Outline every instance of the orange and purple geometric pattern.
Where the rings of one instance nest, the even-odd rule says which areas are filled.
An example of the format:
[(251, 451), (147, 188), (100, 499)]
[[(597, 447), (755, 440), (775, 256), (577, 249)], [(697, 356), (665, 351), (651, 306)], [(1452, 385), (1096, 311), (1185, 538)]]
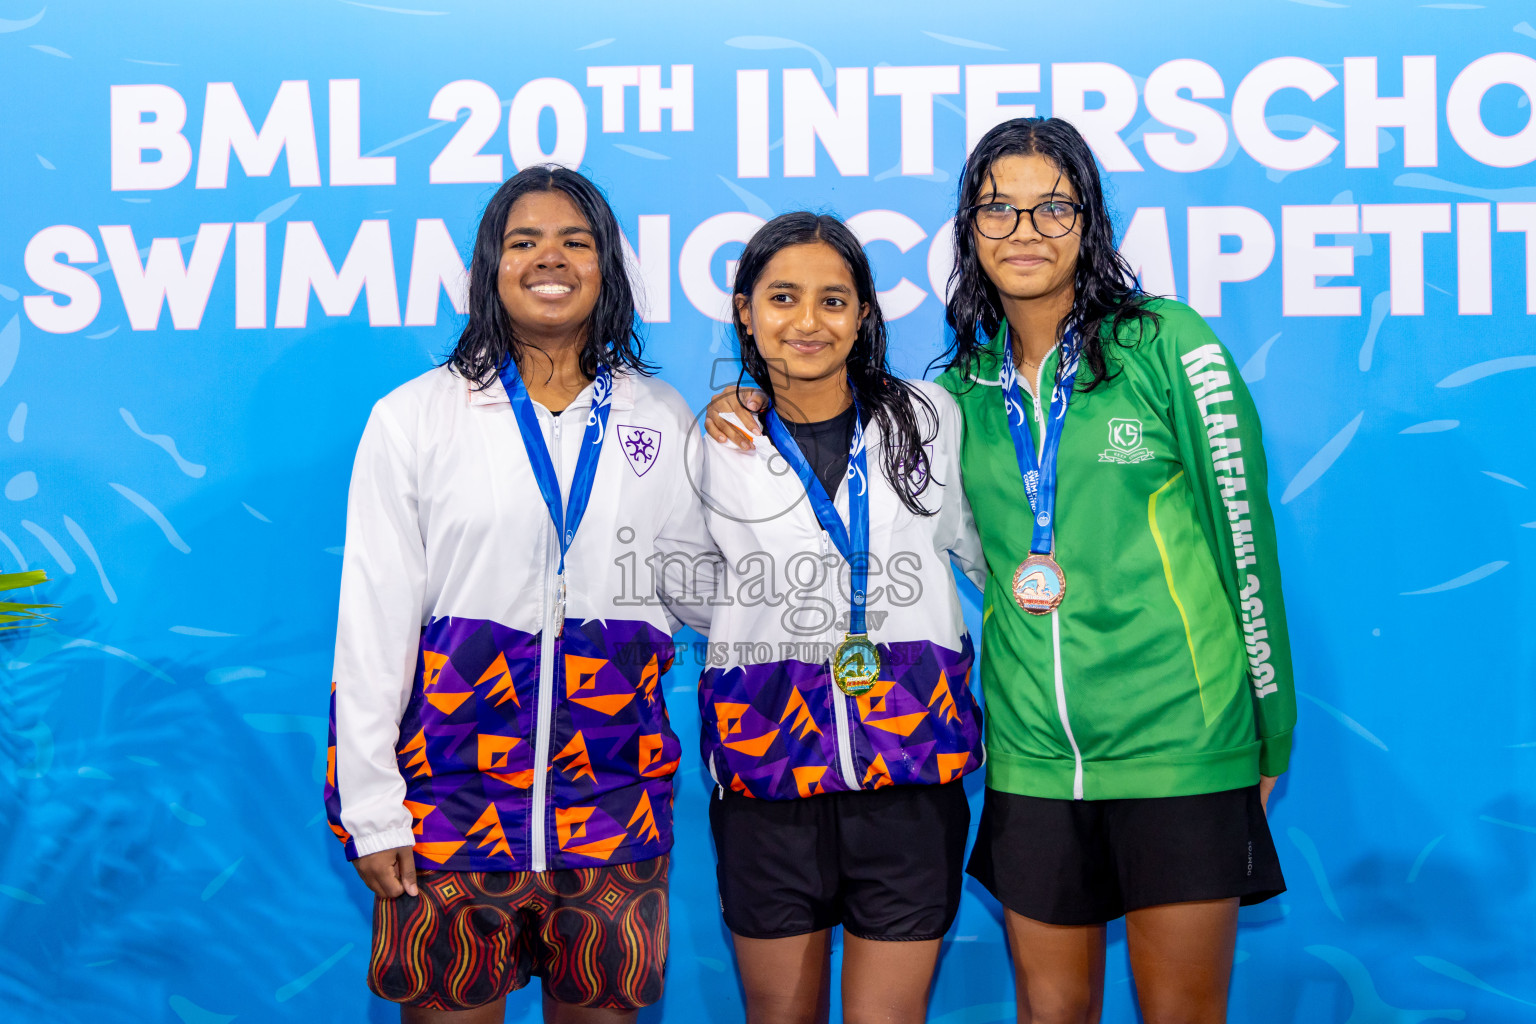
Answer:
[[(405, 807), (411, 812), (418, 868), (463, 871), (531, 870), (535, 728), (538, 712), (539, 637), (491, 621), (448, 617), (434, 620), (423, 630), (412, 693), (400, 722), (397, 761), (406, 783)], [(546, 864), (550, 870), (647, 860), (671, 849), (672, 777), (680, 760), (680, 743), (670, 727), (659, 683), (674, 657), (670, 636), (639, 620), (568, 620), (556, 645), (545, 816)], [(334, 700), (326, 800), (332, 826), (353, 859), (357, 850), (342, 826), (335, 777)]]
[(968, 773), (981, 765), (981, 711), (968, 685), (974, 649), (967, 634), (958, 653), (926, 641), (879, 644), (882, 673), (870, 692), (848, 699), (833, 685), (827, 664), (789, 660), (703, 671), (699, 696), (703, 755), (723, 787), (754, 797), (777, 801), (851, 789), (839, 770), (834, 700), (848, 700), (852, 760), (860, 790), (894, 785), (947, 783)]

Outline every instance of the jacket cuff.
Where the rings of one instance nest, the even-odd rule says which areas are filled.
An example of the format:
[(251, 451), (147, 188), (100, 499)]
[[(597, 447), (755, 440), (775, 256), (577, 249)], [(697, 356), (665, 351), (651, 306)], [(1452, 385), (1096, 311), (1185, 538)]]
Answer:
[(1260, 775), (1272, 777), (1282, 775), (1288, 768), (1292, 745), (1292, 731), (1288, 731), (1274, 736), (1260, 738)]
[(353, 836), (352, 848), (356, 851), (350, 855), (348, 859), (353, 859), (382, 851), (404, 847), (412, 847), (415, 842), (415, 835), (408, 826), (370, 834), (366, 836)]

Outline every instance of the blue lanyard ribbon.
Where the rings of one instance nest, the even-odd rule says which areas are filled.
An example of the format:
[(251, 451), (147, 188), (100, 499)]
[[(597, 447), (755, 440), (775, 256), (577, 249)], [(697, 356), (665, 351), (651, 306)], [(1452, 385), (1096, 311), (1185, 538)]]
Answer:
[(613, 394), (612, 377), (606, 365), (599, 367), (594, 382), (594, 392), (585, 428), (582, 445), (571, 483), (568, 506), (563, 507), (559, 480), (554, 468), (532, 400), (514, 363), (509, 359), (498, 372), (512, 405), (526, 451), (542, 497), (558, 533), (560, 546), (559, 573), (563, 575), (566, 556), (586, 510), (592, 492)]
[(866, 600), (869, 563), (869, 504), (866, 447), (861, 412), (855, 396), (854, 403), (855, 420), (848, 465), (849, 522), (845, 525), (833, 501), (775, 410), (770, 408), (766, 417), (767, 432), (771, 441), (801, 482), (816, 517), (850, 567), (851, 604), (848, 633), (856, 635), (866, 634)]
[(1007, 337), (1008, 326), (1005, 321), (998, 330), (1001, 343), (1001, 384), (1009, 429), (1013, 440), (1017, 461), (1034, 518), (1031, 553), (1052, 556), (1054, 545), (1053, 526), (1057, 479), (1057, 458), (1065, 417), (1075, 384), (1080, 348), (1075, 330), (1069, 327), (1059, 345), (1060, 353), (1058, 379), (1052, 390), (1043, 438), (1038, 454), (1028, 425), (1011, 348)]

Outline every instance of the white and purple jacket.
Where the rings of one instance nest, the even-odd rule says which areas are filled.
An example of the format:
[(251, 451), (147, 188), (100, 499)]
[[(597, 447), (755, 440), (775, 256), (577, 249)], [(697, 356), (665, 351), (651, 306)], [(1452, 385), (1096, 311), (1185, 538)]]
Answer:
[[(685, 439), (695, 430), (691, 414), (675, 389), (634, 373), (615, 375), (608, 423), (590, 503), (566, 558), (567, 594), (563, 631), (554, 620), (558, 538), (539, 492), (509, 400), (499, 380), (481, 391), (442, 366), (396, 389), (375, 406), (359, 445), (350, 488), (333, 686), (330, 759), (325, 795), (329, 819), (350, 857), (412, 845), (421, 868), (482, 871), (545, 870), (631, 862), (659, 856), (671, 847), (672, 781), (681, 747), (668, 722), (660, 680), (671, 664), (677, 621), (667, 603), (682, 585), (682, 572), (651, 572), (685, 564), (709, 550), (701, 509), (683, 466)], [(566, 499), (595, 390), (591, 385), (559, 416), (534, 407)]]
[[(709, 629), (711, 647), (725, 663), (706, 668), (701, 679), (702, 754), (720, 787), (760, 798), (785, 799), (892, 785), (945, 783), (981, 765), (981, 712), (968, 684), (973, 656), (951, 568), (952, 561), (980, 586), (985, 580), (984, 561), (959, 476), (962, 423), (954, 398), (935, 384), (914, 382), (935, 408), (937, 424), (917, 408), (924, 435), (937, 432), (929, 449), (931, 469), (918, 500), (936, 515), (917, 516), (906, 508), (883, 474), (882, 438), (874, 420), (865, 428), (870, 496), (870, 565), (866, 626), (883, 662), (876, 686), (862, 697), (845, 697), (832, 682), (828, 658), (844, 634), (849, 609), (848, 566), (815, 517), (800, 482), (765, 435), (750, 453), (711, 440), (704, 442), (703, 483), (706, 522), (725, 563)], [(846, 522), (849, 483), (845, 478), (833, 500)]]

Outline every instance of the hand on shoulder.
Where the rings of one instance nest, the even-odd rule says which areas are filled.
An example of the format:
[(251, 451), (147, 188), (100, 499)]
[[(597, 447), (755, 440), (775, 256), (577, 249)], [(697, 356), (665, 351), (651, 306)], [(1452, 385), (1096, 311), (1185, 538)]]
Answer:
[(731, 386), (718, 392), (711, 400), (707, 409), (704, 423), (707, 434), (721, 444), (731, 444), (743, 451), (752, 451), (755, 436), (761, 435), (762, 430), (758, 415), (766, 406), (766, 396), (760, 389)]

